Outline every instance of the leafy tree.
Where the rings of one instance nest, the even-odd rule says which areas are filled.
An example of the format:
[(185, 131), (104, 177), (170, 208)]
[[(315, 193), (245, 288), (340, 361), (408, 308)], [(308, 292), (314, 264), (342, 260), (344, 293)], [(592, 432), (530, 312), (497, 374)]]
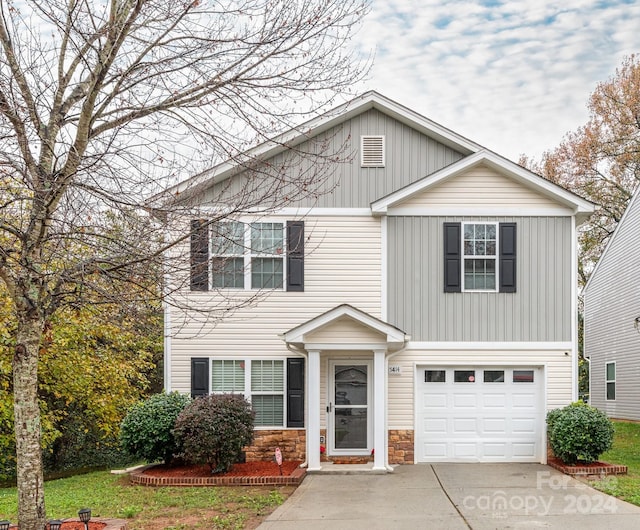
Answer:
[[(117, 456), (115, 449), (119, 427), (126, 411), (149, 391), (150, 380), (155, 377), (154, 368), (162, 349), (161, 318), (156, 312), (141, 321), (118, 317), (118, 308), (113, 305), (88, 307), (78, 310), (67, 308), (61, 309), (53, 316), (40, 352), (38, 397), (43, 419), (43, 449), (49, 468), (53, 470), (99, 464), (103, 455)], [(11, 377), (11, 358), (14, 347), (15, 321), (3, 320), (0, 327), (0, 404), (0, 480), (15, 476), (15, 441), (13, 425), (13, 401)], [(0, 287), (0, 308), (11, 314), (11, 300)]]
[(580, 232), (580, 249), (579, 272), (581, 283), (584, 285), (622, 216), (640, 180), (640, 56), (632, 55), (625, 59), (610, 79), (597, 85), (587, 104), (590, 113), (587, 123), (576, 130), (568, 133), (558, 147), (543, 154), (541, 162), (522, 157), (519, 163), (538, 172), (548, 179), (565, 187), (598, 205), (597, 210)]
[[(19, 522), (21, 530), (41, 530), (46, 521), (41, 446), (42, 425), (38, 396), (38, 362), (53, 316), (63, 307), (80, 308), (89, 303), (104, 304), (108, 297), (135, 310), (142, 299), (159, 292), (147, 283), (159, 271), (159, 256), (179, 241), (161, 240), (155, 218), (138, 214), (149, 207), (141, 198), (164, 188), (180, 174), (193, 174), (217, 159), (234, 157), (253, 174), (243, 189), (225, 199), (225, 216), (252, 209), (263, 201), (254, 183), (267, 181), (268, 208), (279, 208), (300, 197), (315, 196), (322, 191), (322, 177), (340, 156), (330, 151), (330, 142), (316, 144), (308, 156), (319, 163), (297, 168), (296, 177), (283, 180), (281, 168), (266, 168), (239, 154), (250, 144), (269, 138), (309, 113), (317, 114), (338, 95), (347, 92), (363, 72), (346, 46), (366, 8), (366, 0), (185, 0), (112, 0), (104, 3), (73, 0), (9, 0), (0, 3), (0, 210), (0, 276), (11, 300), (15, 326), (12, 365), (17, 464)], [(107, 212), (115, 212), (121, 231), (114, 231)], [(185, 201), (179, 205), (184, 215), (193, 213)], [(177, 202), (171, 212), (179, 213)]]

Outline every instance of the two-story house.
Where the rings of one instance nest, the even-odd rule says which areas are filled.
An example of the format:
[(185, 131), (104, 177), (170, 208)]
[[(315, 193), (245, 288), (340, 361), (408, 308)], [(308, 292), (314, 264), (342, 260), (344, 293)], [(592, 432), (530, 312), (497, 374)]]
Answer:
[(302, 171), (307, 162), (280, 164), (285, 153), (289, 161), (320, 144), (339, 146), (352, 154), (324, 175), (324, 193), (293, 200), (288, 206), (254, 215), (249, 210), (212, 223), (225, 196), (236, 193), (248, 170), (232, 160), (175, 186), (168, 193), (199, 207), (198, 217), (182, 229), (191, 233), (191, 282), (175, 294), (195, 307), (235, 306), (226, 319), (208, 319), (169, 303), (166, 316), (165, 389), (200, 395), (215, 392), (242, 393), (256, 411), (256, 443), (248, 452), (248, 458), (270, 458), (278, 445), (287, 458), (302, 458), (310, 470), (321, 469), (321, 462), (372, 458), (374, 470), (386, 470), (390, 464), (447, 461), (512, 462), (546, 462), (545, 411), (570, 403), (577, 395), (576, 300), (577, 296), (576, 229), (593, 211), (592, 204), (510, 161), (372, 91), (251, 152), (251, 158), (276, 171)]

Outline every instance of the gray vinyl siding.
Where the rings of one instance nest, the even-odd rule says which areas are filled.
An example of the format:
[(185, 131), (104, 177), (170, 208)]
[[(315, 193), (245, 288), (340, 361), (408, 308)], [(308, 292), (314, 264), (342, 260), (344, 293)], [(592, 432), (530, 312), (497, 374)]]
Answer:
[[(234, 177), (232, 182), (221, 183), (206, 191), (203, 202), (209, 205), (235, 196), (235, 201), (244, 194), (245, 189), (269, 190), (260, 202), (264, 204), (274, 197), (290, 196), (289, 207), (299, 207), (360, 208), (369, 207), (370, 203), (461, 159), (464, 155), (407, 126), (377, 110), (372, 109), (346, 121), (341, 125), (307, 140), (294, 150), (276, 156), (252, 172), (247, 171)], [(360, 163), (360, 139), (361, 135), (385, 135), (386, 164), (385, 168), (361, 168)], [(252, 184), (252, 180), (259, 179), (260, 188)], [(279, 178), (283, 167), (286, 178)]]
[[(571, 341), (571, 248), (571, 217), (472, 217), (389, 217), (388, 222), (388, 321), (411, 335), (413, 341), (448, 341), (522, 342), (545, 341), (556, 342)], [(517, 222), (517, 293), (445, 293), (443, 289), (443, 222), (482, 221)]]
[[(635, 319), (640, 316), (640, 283), (639, 279), (640, 263), (640, 197), (636, 195), (605, 252), (586, 289), (584, 298), (585, 324), (585, 355), (591, 358), (591, 376), (590, 403), (614, 418), (640, 420), (640, 333), (640, 327), (636, 328)], [(606, 400), (605, 364), (616, 361), (616, 401)]]

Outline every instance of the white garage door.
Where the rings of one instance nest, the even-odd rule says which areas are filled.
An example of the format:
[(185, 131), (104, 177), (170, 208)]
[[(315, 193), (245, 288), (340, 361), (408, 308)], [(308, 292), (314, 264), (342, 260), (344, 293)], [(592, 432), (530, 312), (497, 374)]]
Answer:
[(419, 461), (428, 462), (446, 461), (451, 462), (539, 462), (542, 448), (541, 437), (543, 421), (543, 368), (537, 367), (418, 367), (417, 430), (417, 457)]

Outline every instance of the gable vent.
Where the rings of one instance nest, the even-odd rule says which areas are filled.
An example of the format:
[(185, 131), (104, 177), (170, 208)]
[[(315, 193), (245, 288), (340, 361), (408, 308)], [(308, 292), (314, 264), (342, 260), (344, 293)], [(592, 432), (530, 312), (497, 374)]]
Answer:
[(361, 136), (361, 167), (385, 167), (385, 136), (381, 135)]

